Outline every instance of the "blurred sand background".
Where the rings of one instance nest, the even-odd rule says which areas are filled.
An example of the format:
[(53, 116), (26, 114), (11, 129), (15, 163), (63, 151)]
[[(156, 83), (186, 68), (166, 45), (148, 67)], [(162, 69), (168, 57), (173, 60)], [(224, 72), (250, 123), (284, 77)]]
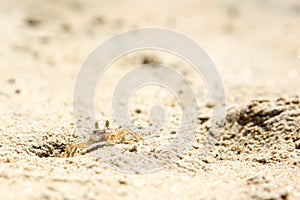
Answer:
[[(90, 0), (55, 0), (33, 1), (1, 0), (0, 9), (1, 40), (0, 59), (0, 199), (159, 199), (163, 198), (186, 199), (300, 199), (300, 107), (299, 98), (300, 50), (300, 2), (296, 0), (247, 0), (241, 1), (235, 0), (143, 1), (130, 0), (126, 1)], [(73, 119), (73, 91), (76, 78), (81, 66), (91, 51), (108, 38), (124, 31), (143, 27), (161, 27), (173, 29), (191, 37), (205, 49), (217, 66), (224, 83), (228, 113), (224, 129), (214, 151), (206, 158), (198, 157), (199, 146), (196, 142), (177, 162), (157, 172), (144, 175), (132, 175), (117, 172), (104, 165), (91, 155), (77, 155), (71, 158), (60, 158), (67, 145), (76, 140), (77, 135)], [(100, 120), (111, 119), (110, 104), (111, 92), (120, 78), (125, 72), (142, 63), (146, 54), (141, 53), (133, 55), (129, 55), (113, 64), (112, 70), (108, 71), (101, 88), (97, 91), (96, 98), (103, 103), (96, 108)], [(150, 52), (159, 60), (174, 67), (185, 75), (192, 85), (200, 100), (201, 116), (209, 116), (211, 107), (201, 79), (192, 71), (190, 66), (174, 56)], [(163, 92), (159, 93), (156, 87), (138, 93), (132, 108), (132, 119), (142, 127), (147, 123), (148, 114), (146, 108), (156, 100), (162, 99), (167, 106), (174, 100)], [(196, 135), (198, 142), (206, 135), (206, 122), (199, 121), (199, 131)], [(134, 115), (135, 109), (141, 109), (146, 111)], [(176, 113), (177, 103), (171, 112)], [(170, 119), (171, 125), (176, 123)]]

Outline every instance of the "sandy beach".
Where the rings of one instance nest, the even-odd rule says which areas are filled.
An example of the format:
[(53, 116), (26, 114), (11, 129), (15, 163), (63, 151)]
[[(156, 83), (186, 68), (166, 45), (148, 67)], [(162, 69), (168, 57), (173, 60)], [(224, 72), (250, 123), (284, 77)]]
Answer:
[[(285, 1), (279, 0), (262, 1), (258, 0), (221, 0), (155, 1), (59, 0), (35, 1), (2, 0), (0, 8), (1, 41), (0, 58), (0, 199), (140, 199), (210, 199), (300, 200), (300, 86), (300, 2), (296, 0)], [(199, 155), (211, 127), (214, 105), (203, 78), (189, 63), (170, 53), (151, 50), (130, 53), (113, 62), (101, 79), (95, 93), (95, 112), (101, 128), (108, 119), (114, 130), (125, 128), (117, 125), (112, 113), (112, 99), (116, 86), (125, 74), (145, 63), (160, 63), (169, 66), (184, 77), (190, 85), (198, 102), (197, 115), (197, 130), (192, 130), (193, 140), (186, 150), (177, 155), (172, 162), (164, 163), (160, 157), (158, 167), (151, 172), (141, 170), (153, 167), (150, 159), (155, 158), (164, 146), (178, 137), (178, 128), (182, 123), (180, 104), (170, 91), (156, 85), (139, 88), (131, 97), (128, 108), (131, 122), (136, 126), (133, 131), (145, 138), (138, 140), (127, 134), (112, 145), (84, 154), (79, 151), (73, 156), (63, 158), (69, 145), (81, 138), (73, 113), (74, 89), (80, 69), (93, 50), (106, 40), (123, 32), (146, 27), (166, 28), (183, 34), (192, 39), (202, 47), (214, 63), (221, 77), (226, 99), (226, 118), (214, 145), (203, 157)], [(150, 137), (152, 132), (144, 132), (149, 127), (156, 127), (151, 118), (152, 105), (162, 105), (167, 111), (166, 122), (157, 135)], [(166, 74), (157, 74), (162, 79), (167, 78)], [(115, 160), (117, 155), (122, 155), (123, 160)], [(140, 157), (131, 155), (142, 155), (145, 160), (141, 161)]]

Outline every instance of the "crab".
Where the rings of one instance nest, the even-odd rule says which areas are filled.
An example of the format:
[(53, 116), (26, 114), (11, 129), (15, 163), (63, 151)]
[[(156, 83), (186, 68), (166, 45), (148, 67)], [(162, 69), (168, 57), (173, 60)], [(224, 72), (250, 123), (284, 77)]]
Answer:
[(118, 141), (123, 138), (124, 138), (125, 134), (129, 134), (133, 136), (133, 138), (137, 141), (141, 140), (142, 138), (135, 133), (129, 130), (113, 130), (110, 128), (110, 124), (108, 120), (106, 120), (105, 124), (103, 128), (104, 129), (99, 129), (99, 125), (98, 122), (95, 122), (95, 129), (90, 136), (87, 142), (76, 142), (72, 143), (67, 147), (65, 152), (62, 155), (62, 157), (72, 157), (77, 153), (79, 149), (83, 149), (85, 150), (80, 153), (84, 154), (92, 151), (98, 148), (97, 147), (97, 146), (93, 148), (90, 146), (95, 146), (93, 145), (98, 144), (98, 146), (113, 145)]

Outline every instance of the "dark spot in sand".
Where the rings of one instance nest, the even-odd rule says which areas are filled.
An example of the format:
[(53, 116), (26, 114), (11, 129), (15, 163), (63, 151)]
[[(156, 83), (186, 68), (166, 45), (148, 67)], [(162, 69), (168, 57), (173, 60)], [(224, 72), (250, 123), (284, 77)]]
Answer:
[(206, 122), (210, 119), (210, 117), (204, 116), (199, 116), (201, 117), (198, 117), (199, 122), (200, 120), (200, 124), (202, 124)]
[(207, 108), (212, 108), (216, 105), (212, 102), (207, 102), (206, 105)]
[(233, 18), (235, 18), (239, 16), (240, 14), (240, 13), (239, 9), (233, 6), (231, 6), (227, 8), (227, 12), (226, 12), (228, 17)]
[(136, 113), (139, 114), (143, 111), (142, 110), (138, 108), (138, 109), (135, 110)]
[(170, 134), (176, 134), (176, 131), (170, 131)]
[(11, 78), (6, 81), (10, 84), (16, 84), (16, 79), (15, 78)]
[(119, 180), (119, 184), (124, 185), (126, 185), (128, 183), (124, 180)]
[(144, 56), (142, 60), (142, 64), (157, 64), (161, 63), (158, 58), (152, 55), (148, 55)]
[(231, 23), (225, 23), (222, 28), (223, 32), (227, 34), (230, 34), (234, 32), (235, 30), (235, 26)]
[(44, 22), (43, 21), (41, 18), (37, 17), (29, 17), (25, 19), (26, 24), (30, 27), (36, 28), (40, 26), (42, 26), (40, 25)]
[(63, 23), (61, 26), (61, 27), (63, 31), (63, 32), (68, 33), (72, 32), (72, 26), (71, 25), (67, 23)]
[(95, 25), (102, 25), (106, 22), (105, 21), (103, 16), (97, 16), (93, 18), (92, 24)]
[(21, 92), (21, 90), (20, 89), (16, 89), (15, 92), (16, 94), (20, 94)]

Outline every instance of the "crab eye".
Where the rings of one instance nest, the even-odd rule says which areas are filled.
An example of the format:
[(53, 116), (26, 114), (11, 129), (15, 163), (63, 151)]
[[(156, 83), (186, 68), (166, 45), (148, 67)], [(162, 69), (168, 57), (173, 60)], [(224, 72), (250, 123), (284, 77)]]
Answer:
[(106, 120), (105, 125), (106, 128), (109, 128), (109, 122), (110, 121)]
[(98, 122), (95, 122), (95, 129), (99, 129), (99, 125)]

